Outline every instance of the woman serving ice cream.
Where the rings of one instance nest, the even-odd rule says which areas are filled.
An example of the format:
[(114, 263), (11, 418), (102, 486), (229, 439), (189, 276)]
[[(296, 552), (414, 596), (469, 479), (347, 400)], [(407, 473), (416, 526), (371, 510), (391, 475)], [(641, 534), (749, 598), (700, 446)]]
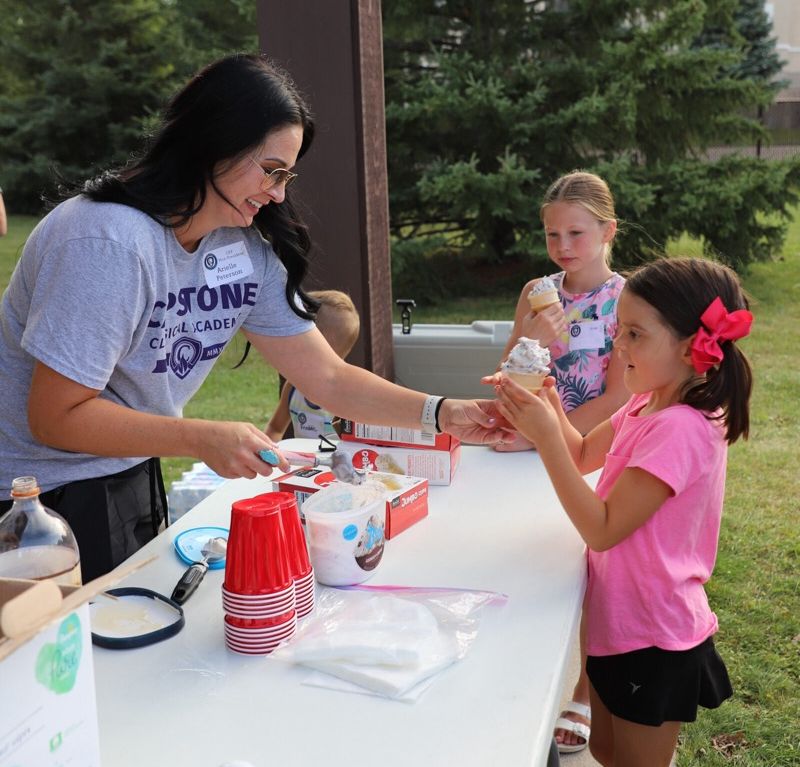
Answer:
[[(449, 400), (408, 390), (342, 361), (313, 324), (315, 302), (302, 290), (311, 242), (286, 188), (299, 177), (293, 167), (311, 146), (315, 122), (288, 75), (259, 55), (234, 55), (213, 63), (197, 74), (168, 104), (164, 121), (142, 154), (127, 165), (88, 182), (48, 214), (32, 232), (0, 305), (0, 391), (0, 498), (8, 498), (12, 478), (36, 471), (44, 502), (67, 518), (77, 537), (85, 579), (107, 572), (155, 535), (165, 511), (163, 485), (155, 456), (193, 456), (225, 478), (267, 476), (273, 468), (258, 456), (275, 443), (255, 424), (181, 417), (184, 409), (232, 338), (240, 329), (257, 352), (315, 403), (332, 412), (359, 421), (447, 431), (475, 443), (499, 440), (494, 402)], [(11, 504), (0, 499), (0, 513)]]

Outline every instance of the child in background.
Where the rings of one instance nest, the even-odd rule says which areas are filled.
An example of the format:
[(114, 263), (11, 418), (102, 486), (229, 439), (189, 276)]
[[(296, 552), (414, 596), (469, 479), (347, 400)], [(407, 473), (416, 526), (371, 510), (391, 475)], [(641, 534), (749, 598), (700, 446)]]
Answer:
[[(548, 257), (563, 270), (541, 280), (533, 280), (524, 286), (516, 308), (514, 326), (503, 356), (505, 360), (520, 336), (538, 339), (541, 346), (549, 348), (558, 393), (569, 421), (583, 434), (606, 419), (627, 401), (629, 394), (623, 383), (623, 365), (612, 356), (612, 341), (617, 329), (616, 305), (625, 280), (609, 267), (611, 249), (617, 226), (613, 196), (604, 180), (591, 173), (575, 171), (561, 177), (547, 190), (539, 213), (545, 229)], [(570, 700), (557, 723), (554, 735), (561, 753), (571, 753), (585, 748), (590, 734), (589, 682), (582, 669)], [(550, 280), (558, 292), (546, 308), (533, 311), (529, 293), (537, 296)], [(496, 447), (500, 452), (532, 449), (531, 441), (517, 433), (511, 441)], [(581, 666), (583, 670), (583, 631), (581, 627)]]
[[(589, 569), (585, 614), (591, 705), (594, 720), (589, 749), (600, 764), (670, 765), (682, 721), (695, 721), (698, 705), (713, 709), (733, 694), (726, 670), (712, 643), (718, 624), (703, 590), (715, 564), (722, 511), (728, 444), (748, 435), (752, 375), (747, 359), (733, 342), (749, 333), (752, 317), (735, 273), (722, 265), (699, 259), (662, 259), (639, 269), (629, 277), (618, 303), (619, 332), (614, 341), (615, 353), (624, 366), (624, 380), (633, 397), (616, 413), (585, 436), (569, 422), (552, 384), (535, 396), (505, 378), (494, 376), (501, 412), (520, 432), (535, 443), (565, 510), (587, 544)], [(580, 476), (603, 467), (595, 492)]]
[[(316, 438), (334, 433), (331, 414), (305, 398), (288, 380), (282, 388), (279, 402), (265, 429), (267, 436), (276, 442), (282, 439), (290, 423), (293, 427), (294, 436)], [(358, 337), (360, 330), (360, 319), (352, 300), (347, 294), (334, 290), (310, 291), (308, 295), (320, 304), (315, 321), (318, 328), (335, 352), (343, 359), (350, 353)]]
[[(605, 181), (592, 173), (574, 171), (559, 178), (547, 191), (540, 209), (540, 216), (544, 226), (548, 257), (563, 270), (543, 279), (552, 281), (561, 299), (538, 311), (532, 310), (528, 295), (538, 290), (544, 280), (535, 279), (525, 285), (518, 300), (512, 332), (503, 354), (504, 360), (520, 336), (537, 339), (542, 347), (549, 347), (558, 392), (570, 421), (580, 432), (585, 433), (616, 411), (629, 397), (622, 380), (622, 366), (611, 357), (612, 340), (616, 331), (616, 304), (625, 280), (610, 268), (611, 247), (617, 230), (617, 223), (613, 197)], [(521, 437), (513, 443), (498, 446), (502, 450), (531, 449), (530, 442)]]

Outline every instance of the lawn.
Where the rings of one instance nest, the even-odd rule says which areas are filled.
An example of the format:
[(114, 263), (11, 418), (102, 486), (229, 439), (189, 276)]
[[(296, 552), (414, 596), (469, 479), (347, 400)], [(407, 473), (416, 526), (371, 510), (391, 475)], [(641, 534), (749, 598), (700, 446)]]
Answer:
[[(708, 591), (721, 625), (716, 644), (728, 664), (736, 694), (717, 711), (701, 711), (697, 722), (684, 728), (678, 758), (679, 767), (726, 765), (800, 766), (800, 548), (797, 468), (800, 457), (797, 442), (800, 382), (800, 368), (794, 358), (800, 339), (800, 218), (796, 217), (780, 260), (754, 265), (743, 281), (752, 296), (756, 320), (751, 337), (741, 342), (754, 367), (756, 384), (752, 403), (751, 440), (733, 445), (730, 454), (726, 501), (719, 558)], [(277, 400), (276, 373), (253, 355), (240, 369), (232, 370), (244, 346), (236, 341), (223, 355), (209, 378), (186, 411), (187, 416), (248, 420), (262, 426)], [(511, 319), (516, 295), (487, 300), (457, 299), (431, 309), (417, 309), (414, 316), (416, 322), (469, 322), (475, 319)], [(0, 239), (0, 286), (4, 286), (34, 219), (10, 216), (10, 236)], [(165, 474), (170, 481), (191, 464), (190, 458), (165, 461)], [(682, 239), (670, 247), (671, 253), (697, 254), (697, 244)]]

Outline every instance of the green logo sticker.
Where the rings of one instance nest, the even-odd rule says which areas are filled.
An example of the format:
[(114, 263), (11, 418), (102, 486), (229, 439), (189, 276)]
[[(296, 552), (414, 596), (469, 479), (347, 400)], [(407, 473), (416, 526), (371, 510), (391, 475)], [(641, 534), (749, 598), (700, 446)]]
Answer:
[(80, 662), (82, 646), (81, 624), (77, 614), (73, 613), (66, 618), (60, 625), (55, 643), (46, 643), (39, 652), (36, 663), (36, 678), (39, 683), (57, 694), (64, 694), (70, 692), (74, 686)]

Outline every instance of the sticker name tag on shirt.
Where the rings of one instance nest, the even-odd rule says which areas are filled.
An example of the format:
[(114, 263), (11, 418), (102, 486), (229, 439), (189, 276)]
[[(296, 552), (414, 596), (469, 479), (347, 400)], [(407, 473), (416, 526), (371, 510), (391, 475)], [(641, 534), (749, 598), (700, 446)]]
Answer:
[(238, 280), (248, 276), (253, 272), (253, 266), (245, 245), (244, 241), (240, 241), (215, 250), (207, 252), (203, 257), (204, 272), (207, 285), (212, 288)]
[(584, 350), (598, 350), (605, 347), (605, 332), (603, 320), (580, 322), (574, 322), (570, 324), (569, 331), (569, 347), (570, 351)]

